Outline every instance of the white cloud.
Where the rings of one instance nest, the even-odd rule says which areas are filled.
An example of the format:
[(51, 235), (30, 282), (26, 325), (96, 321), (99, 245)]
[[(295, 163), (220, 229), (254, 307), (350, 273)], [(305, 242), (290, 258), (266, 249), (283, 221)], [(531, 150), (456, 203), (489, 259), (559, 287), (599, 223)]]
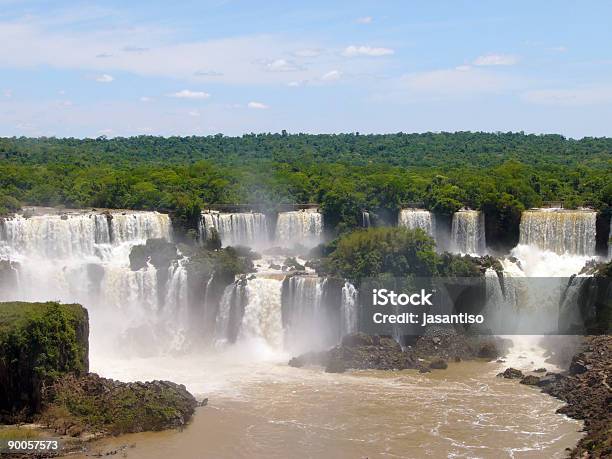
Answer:
[(188, 112), (188, 115), (192, 117), (200, 117), (201, 115), (201, 113), (197, 110), (193, 110)]
[(302, 80), (300, 81), (292, 81), (287, 84), (287, 86), (292, 87), (299, 87), (303, 86), (307, 84), (307, 80)]
[(564, 46), (554, 46), (556, 47), (551, 47), (550, 50), (556, 52), (563, 53), (567, 51), (567, 48)]
[(210, 94), (205, 92), (199, 91), (193, 91), (186, 89), (173, 93), (167, 95), (170, 97), (185, 99), (206, 99), (210, 97)]
[(211, 70), (202, 70), (194, 72), (194, 76), (201, 77), (208, 77), (206, 76), (215, 77), (223, 76), (223, 73), (217, 71)]
[(518, 61), (518, 57), (513, 55), (491, 54), (479, 56), (475, 59), (473, 64), (477, 66), (508, 66), (515, 65)]
[(308, 48), (306, 49), (301, 49), (294, 52), (292, 54), (297, 57), (308, 58), (317, 57), (321, 55), (323, 51), (320, 49), (312, 48)]
[(366, 17), (361, 17), (356, 19), (356, 22), (359, 24), (369, 24), (373, 22), (373, 18), (370, 16), (364, 16)]
[(133, 46), (125, 46), (124, 48), (123, 46), (123, 51), (127, 52), (136, 53), (141, 53), (145, 52), (149, 50), (149, 48)]
[(539, 105), (562, 106), (570, 107), (577, 106), (582, 106), (608, 104), (612, 103), (612, 87), (590, 87), (588, 88), (560, 89), (548, 89), (527, 91), (521, 95), (521, 99), (526, 102)]
[(114, 81), (114, 77), (108, 74), (102, 74), (96, 77), (95, 76), (95, 81), (99, 82), (100, 83), (112, 83), (110, 82)]
[(340, 79), (342, 75), (342, 73), (338, 70), (333, 70), (324, 74), (321, 78), (322, 81), (336, 81)]
[(355, 57), (360, 56), (377, 57), (395, 54), (393, 49), (380, 47), (360, 46), (351, 45), (347, 47), (343, 50), (342, 55), (348, 57)]
[(11, 98), (13, 94), (11, 90), (4, 90), (3, 92), (3, 96), (6, 98)]
[(450, 97), (458, 97), (470, 95), (501, 92), (516, 86), (516, 82), (511, 78), (480, 69), (467, 66), (460, 66), (453, 69), (445, 69), (416, 73), (405, 75), (400, 79), (399, 86), (403, 91), (407, 91), (409, 95), (429, 98)]
[[(0, 19), (0, 42), (12, 46), (0, 46), (0, 68), (31, 68), (48, 66), (57, 69), (80, 70), (112, 75), (116, 72), (125, 72), (140, 76), (182, 79), (194, 81), (211, 80), (232, 84), (287, 84), (285, 72), (269, 71), (280, 63), (267, 67), (261, 62), (270, 62), (270, 56), (286, 56), (297, 50), (303, 50), (303, 57), (313, 57), (318, 47), (309, 45), (308, 41), (291, 39), (281, 35), (264, 34), (207, 40), (181, 41), (179, 32), (147, 25), (130, 27), (119, 24), (111, 24), (85, 31), (80, 27), (51, 27), (46, 19), (29, 17), (20, 20), (10, 21)], [(300, 79), (313, 78), (323, 70), (319, 68), (296, 70)], [(149, 47), (146, 52), (125, 52), (124, 49), (134, 43), (146, 43)]]
[(143, 96), (139, 98), (140, 101), (145, 103), (147, 102), (151, 102), (153, 99), (147, 96)]
[(268, 109), (269, 107), (269, 106), (263, 103), (254, 101), (252, 101), (247, 104), (248, 108), (255, 109)]
[(291, 72), (303, 70), (303, 67), (295, 63), (295, 62), (284, 59), (276, 59), (276, 60), (264, 62), (264, 67), (265, 65), (266, 70), (273, 72)]

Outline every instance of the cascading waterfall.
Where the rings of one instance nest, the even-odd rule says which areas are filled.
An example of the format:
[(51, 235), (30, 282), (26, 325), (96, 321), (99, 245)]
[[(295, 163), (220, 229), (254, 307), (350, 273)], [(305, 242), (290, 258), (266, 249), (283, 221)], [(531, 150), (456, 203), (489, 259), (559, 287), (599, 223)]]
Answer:
[(371, 227), (371, 223), (370, 214), (368, 211), (362, 211), (361, 225), (363, 228), (367, 228)]
[(399, 214), (398, 224), (409, 229), (420, 229), (424, 231), (430, 236), (435, 238), (436, 231), (435, 224), (435, 220), (433, 215), (430, 211), (422, 209), (402, 209)]
[(282, 280), (272, 277), (256, 277), (248, 280), (245, 287), (246, 299), (246, 304), (243, 315), (238, 336), (238, 341), (245, 341), (263, 349), (274, 350), (282, 349), (283, 341), (282, 312), (281, 294), (282, 288)]
[(345, 282), (342, 288), (341, 317), (341, 336), (357, 331), (358, 327), (358, 292), (354, 285), (349, 282)]
[(451, 245), (453, 251), (466, 254), (477, 255), (483, 255), (486, 250), (484, 214), (479, 211), (473, 210), (461, 210), (453, 214), (451, 232)]
[(305, 209), (296, 211), (282, 212), (278, 213), (275, 236), (275, 243), (282, 245), (294, 245), (299, 244), (305, 246), (315, 246), (321, 242), (323, 227), (323, 223), (322, 214), (316, 209)]
[(285, 279), (283, 287), (282, 303), (283, 323), (285, 330), (285, 338), (284, 343), (286, 348), (296, 351), (309, 350), (322, 348), (331, 344), (334, 337), (333, 322), (323, 302), (323, 294), (327, 279), (314, 276), (293, 275)]
[(255, 246), (266, 245), (269, 241), (269, 230), (266, 215), (261, 213), (246, 212), (242, 213), (225, 213), (209, 211), (202, 212), (200, 224), (200, 238), (204, 240), (211, 237), (211, 229), (216, 230), (224, 246), (240, 245), (249, 246)]
[[(138, 271), (131, 271), (129, 256), (131, 248), (153, 238), (171, 240), (171, 226), (169, 216), (155, 212), (117, 211), (96, 212), (80, 211), (41, 214), (41, 210), (33, 209), (35, 215), (28, 217), (21, 215), (4, 219), (0, 253), (4, 259), (16, 264), (21, 282), (13, 288), (0, 290), (0, 299), (6, 300), (79, 302), (87, 306), (96, 327), (92, 327), (92, 343), (101, 343), (100, 350), (120, 345), (126, 353), (130, 346), (120, 339), (128, 329), (138, 329), (127, 338), (131, 345), (149, 351), (154, 345), (149, 340), (152, 334), (159, 337), (152, 324), (162, 315), (173, 319), (164, 323), (165, 329), (182, 326), (184, 321), (179, 319), (186, 309), (186, 271), (181, 261), (170, 267), (166, 296), (159, 299), (158, 272), (150, 263)], [(176, 334), (163, 346), (170, 347), (177, 343), (172, 341)], [(140, 332), (143, 339), (137, 339)]]
[(612, 260), (612, 221), (611, 219), (610, 226), (610, 227), (608, 235), (608, 259), (611, 260)]
[(596, 212), (587, 210), (568, 210), (553, 208), (555, 209), (541, 209), (525, 211), (521, 216), (519, 244), (535, 246), (543, 250), (547, 250), (560, 254), (564, 253), (590, 256), (595, 254), (596, 234)]
[(502, 319), (506, 330), (510, 321), (517, 331), (521, 331), (525, 335), (508, 336), (513, 342), (513, 348), (507, 358), (507, 365), (519, 368), (543, 366), (550, 367), (550, 363), (546, 362), (546, 352), (539, 344), (540, 336), (527, 334), (533, 327), (541, 332), (545, 327), (547, 332), (556, 332), (559, 323), (561, 298), (566, 297), (561, 307), (568, 311), (575, 306), (568, 305), (577, 298), (568, 287), (574, 282), (576, 289), (579, 280), (571, 281), (570, 277), (582, 270), (589, 258), (588, 256), (564, 252), (560, 254), (543, 248), (534, 243), (528, 244), (520, 244), (512, 250), (509, 258), (500, 260), (503, 267), (503, 288), (504, 294)]

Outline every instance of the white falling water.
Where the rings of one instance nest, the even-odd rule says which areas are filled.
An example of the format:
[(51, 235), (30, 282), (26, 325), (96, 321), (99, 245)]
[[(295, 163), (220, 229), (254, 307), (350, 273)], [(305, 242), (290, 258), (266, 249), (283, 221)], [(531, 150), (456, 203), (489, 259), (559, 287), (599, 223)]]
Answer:
[(345, 282), (342, 288), (341, 319), (341, 336), (357, 331), (358, 325), (358, 305), (357, 301), (358, 297), (358, 292), (354, 285), (348, 282)]
[(420, 229), (424, 231), (432, 237), (435, 237), (435, 221), (431, 212), (423, 209), (402, 209), (399, 214), (398, 224), (409, 229)]
[(221, 240), (223, 246), (231, 246), (235, 245), (254, 246), (266, 245), (269, 241), (269, 230), (266, 215), (261, 213), (246, 212), (242, 213), (225, 213), (210, 211), (206, 211), (202, 213), (200, 225), (200, 234), (202, 239), (206, 239), (211, 237), (211, 229), (216, 230)]
[(228, 337), (230, 332), (229, 328), (230, 324), (230, 316), (233, 304), (236, 297), (235, 292), (238, 287), (236, 283), (232, 283), (226, 287), (221, 298), (219, 309), (216, 319), (215, 329), (216, 345), (226, 345), (229, 341)]
[(370, 213), (367, 211), (362, 211), (361, 225), (363, 228), (367, 228), (371, 227), (371, 222)]
[(608, 237), (608, 259), (611, 260), (612, 260), (612, 221), (611, 219), (610, 226)]
[(483, 255), (486, 251), (484, 214), (479, 211), (473, 210), (461, 210), (453, 214), (451, 232), (451, 245), (454, 252), (473, 255)]
[[(566, 253), (559, 254), (533, 245), (520, 244), (511, 251), (511, 258), (501, 260), (504, 271), (504, 306), (506, 314), (502, 314), (502, 320), (513, 320), (517, 330), (527, 333), (532, 326), (540, 330), (549, 326), (550, 331), (556, 330), (559, 316), (559, 306), (561, 298), (567, 287), (569, 277), (579, 272), (590, 258), (586, 256)], [(513, 347), (506, 359), (506, 365), (522, 369), (532, 369), (540, 367), (551, 368), (551, 364), (546, 361), (546, 351), (538, 344), (542, 336), (525, 334), (509, 336), (513, 343)], [(573, 292), (566, 292), (571, 296)]]
[(595, 255), (596, 233), (596, 212), (585, 210), (540, 209), (526, 211), (521, 215), (520, 232), (520, 244), (535, 246), (541, 249), (550, 251), (560, 254)]
[(502, 287), (502, 283), (496, 271), (489, 267), (485, 272), (486, 302), (487, 325), (494, 333), (498, 332), (499, 324), (503, 313), (508, 306)]
[(282, 280), (275, 278), (256, 277), (248, 281), (246, 287), (247, 302), (243, 316), (238, 340), (248, 343), (264, 351), (273, 351), (282, 349), (283, 341), (282, 312), (281, 298)]
[(285, 326), (285, 334), (284, 347), (296, 351), (319, 349), (333, 344), (333, 324), (323, 303), (323, 294), (327, 279), (314, 276), (306, 276), (299, 275), (289, 277), (286, 281), (286, 285), (282, 300), (283, 304), (283, 322)]
[[(71, 211), (60, 215), (56, 212), (26, 217), (19, 215), (4, 221), (0, 249), (2, 258), (18, 262), (20, 283), (13, 288), (0, 291), (0, 299), (5, 300), (79, 302), (88, 308), (92, 324), (92, 345), (103, 350), (123, 345), (120, 338), (127, 330), (136, 327), (143, 331), (163, 307), (174, 316), (186, 306), (186, 275), (182, 264), (171, 267), (167, 296), (160, 301), (156, 268), (149, 264), (136, 272), (130, 269), (129, 255), (132, 247), (144, 243), (151, 238), (171, 239), (171, 225), (168, 215), (152, 212), (120, 211), (105, 213)], [(138, 332), (129, 334), (130, 341), (134, 344)], [(155, 347), (149, 342), (148, 348)]]
[(305, 246), (314, 246), (322, 242), (323, 223), (322, 214), (316, 209), (307, 209), (298, 211), (282, 212), (278, 213), (275, 236), (275, 243), (282, 245), (292, 245), (299, 244)]

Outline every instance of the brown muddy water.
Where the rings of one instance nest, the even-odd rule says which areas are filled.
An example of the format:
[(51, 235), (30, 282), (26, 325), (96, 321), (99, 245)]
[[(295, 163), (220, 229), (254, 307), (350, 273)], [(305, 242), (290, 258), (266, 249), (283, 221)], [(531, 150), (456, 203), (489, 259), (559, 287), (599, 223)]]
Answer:
[(449, 369), (422, 375), (414, 371), (389, 372), (364, 371), (341, 374), (326, 374), (320, 369), (295, 369), (280, 363), (261, 362), (238, 373), (229, 371), (226, 375), (228, 384), (213, 384), (205, 390), (210, 405), (198, 409), (192, 423), (182, 431), (134, 434), (103, 440), (90, 446), (88, 453), (71, 457), (83, 458), (125, 447), (114, 456), (135, 459), (208, 458), (432, 458), (563, 458), (566, 454), (565, 448), (574, 446), (580, 437), (581, 423), (554, 413), (561, 403), (531, 387), (494, 377), (504, 366), (495, 363), (465, 362), (450, 365)]

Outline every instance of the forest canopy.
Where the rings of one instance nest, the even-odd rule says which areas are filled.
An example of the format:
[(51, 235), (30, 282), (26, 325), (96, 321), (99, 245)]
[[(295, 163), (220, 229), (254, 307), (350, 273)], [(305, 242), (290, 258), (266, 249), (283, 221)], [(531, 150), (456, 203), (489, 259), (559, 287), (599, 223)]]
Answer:
[(273, 209), (279, 203), (319, 203), (325, 215), (326, 224), (339, 230), (358, 225), (362, 208), (393, 212), (409, 203), (416, 203), (442, 214), (449, 214), (464, 206), (496, 214), (499, 219), (513, 219), (523, 209), (540, 205), (547, 201), (563, 201), (566, 207), (589, 205), (600, 210), (610, 208), (612, 201), (612, 138), (568, 139), (558, 135), (528, 135), (521, 133), (478, 133), (474, 132), (367, 135), (357, 133), (332, 135), (286, 134), (250, 134), (239, 137), (227, 137), (220, 134), (206, 137), (165, 137), (144, 136), (112, 139), (0, 138), (0, 213), (11, 212), (23, 205), (120, 208), (170, 210), (187, 219), (208, 205), (238, 203)]

